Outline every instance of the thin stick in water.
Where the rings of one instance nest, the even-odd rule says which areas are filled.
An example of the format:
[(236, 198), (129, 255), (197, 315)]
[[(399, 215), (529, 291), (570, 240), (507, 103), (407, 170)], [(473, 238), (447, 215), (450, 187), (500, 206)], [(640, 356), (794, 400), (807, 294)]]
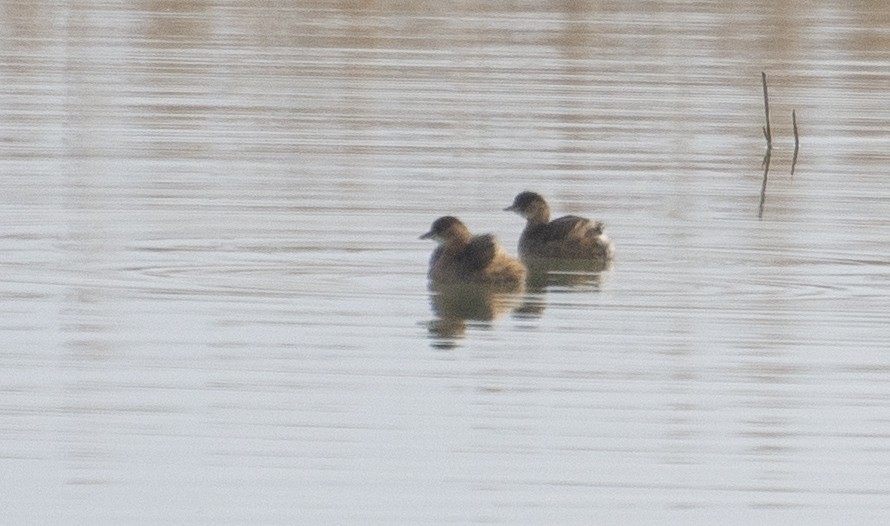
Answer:
[(799, 138), (797, 122), (796, 117), (796, 112), (793, 108), (792, 113), (792, 118), (794, 138), (795, 142), (795, 146), (794, 150), (791, 171), (791, 177), (794, 173), (799, 150)]
[(771, 132), (770, 123), (770, 117), (768, 97), (766, 74), (762, 71), (762, 78), (764, 101), (766, 122), (766, 126), (763, 129), (768, 148), (771, 148), (772, 144)]

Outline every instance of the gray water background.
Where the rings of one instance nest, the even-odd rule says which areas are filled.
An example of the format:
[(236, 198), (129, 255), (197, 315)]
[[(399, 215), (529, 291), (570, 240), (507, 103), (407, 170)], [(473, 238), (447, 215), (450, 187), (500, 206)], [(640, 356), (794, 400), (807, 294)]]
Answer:
[[(879, 1), (627, 2), (34, 2), (0, 1), (0, 481), (7, 524), (880, 524), (890, 511), (890, 180), (890, 11)], [(605, 221), (618, 253), (612, 269), (597, 275), (558, 275), (518, 297), (493, 298), (488, 313), (444, 315), (426, 289), (426, 263), (433, 246), (417, 238), (438, 215), (457, 214), (476, 232), (494, 232), (512, 253), (522, 227), (520, 218), (500, 210), (525, 188), (545, 194), (557, 214), (574, 213)], [(761, 71), (768, 73), (774, 144), (765, 181)], [(792, 109), (796, 111), (801, 145), (793, 173)]]

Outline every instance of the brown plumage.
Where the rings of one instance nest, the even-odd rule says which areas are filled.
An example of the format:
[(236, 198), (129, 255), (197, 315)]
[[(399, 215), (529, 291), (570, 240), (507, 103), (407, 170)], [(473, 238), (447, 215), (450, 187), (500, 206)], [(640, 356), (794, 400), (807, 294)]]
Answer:
[(523, 262), (545, 259), (566, 260), (582, 260), (600, 262), (607, 262), (613, 257), (614, 247), (604, 232), (605, 224), (581, 217), (569, 215), (550, 221), (550, 210), (548, 204), (539, 194), (525, 191), (517, 195), (511, 205), (503, 210), (512, 211), (526, 218), (527, 224), (520, 237), (518, 250)]
[(454, 216), (444, 216), (434, 222), (429, 232), (422, 235), (420, 239), (433, 239), (440, 243), (431, 256), (428, 275), (433, 284), (456, 284), (465, 283), (494, 285), (509, 289), (523, 286), (527, 273), (525, 266), (519, 260), (509, 257), (491, 233), (472, 237), (466, 226)]

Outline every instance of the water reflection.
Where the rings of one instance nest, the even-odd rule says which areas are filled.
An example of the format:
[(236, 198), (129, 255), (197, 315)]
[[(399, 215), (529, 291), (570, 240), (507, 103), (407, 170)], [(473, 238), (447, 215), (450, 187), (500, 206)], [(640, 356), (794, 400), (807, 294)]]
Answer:
[(528, 264), (529, 274), (527, 284), (528, 293), (525, 298), (521, 307), (517, 309), (516, 313), (524, 318), (537, 318), (542, 315), (547, 305), (546, 297), (547, 291), (576, 292), (598, 291), (602, 285), (604, 273), (612, 268), (612, 261), (571, 261), (561, 260), (545, 263), (540, 261)]
[(583, 287), (588, 290), (591, 286), (598, 289), (601, 283), (603, 273), (612, 269), (613, 264), (612, 260), (535, 260), (526, 262), (529, 270), (528, 285), (529, 290), (542, 291), (548, 287)]
[(574, 292), (585, 292), (598, 291), (602, 285), (604, 274), (612, 268), (612, 261), (594, 261), (538, 260), (528, 266), (529, 272), (524, 289), (512, 291), (494, 287), (469, 284), (430, 284), (430, 302), (435, 318), (429, 322), (428, 327), (432, 347), (440, 349), (455, 348), (459, 339), (463, 338), (469, 325), (475, 322), (481, 328), (491, 328), (492, 322), (510, 312), (516, 316), (526, 319), (539, 318), (547, 307), (547, 291)]
[(517, 308), (522, 304), (523, 290), (506, 291), (493, 287), (470, 284), (450, 284), (430, 286), (430, 302), (435, 318), (428, 325), (431, 344), (434, 348), (446, 349), (455, 347), (458, 339), (464, 336), (469, 322), (480, 322), (480, 327), (488, 327), (492, 321)]
[(764, 209), (769, 170), (770, 166), (772, 150), (770, 146), (765, 152), (762, 163), (763, 173), (758, 211), (758, 218), (762, 218)]

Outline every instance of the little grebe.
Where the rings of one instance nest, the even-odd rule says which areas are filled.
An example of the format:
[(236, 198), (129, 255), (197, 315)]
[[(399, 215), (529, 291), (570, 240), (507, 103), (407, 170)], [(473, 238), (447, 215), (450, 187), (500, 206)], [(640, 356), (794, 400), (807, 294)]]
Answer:
[(492, 285), (509, 289), (523, 286), (527, 273), (525, 266), (518, 260), (509, 256), (491, 234), (472, 236), (466, 226), (454, 216), (444, 216), (434, 222), (429, 232), (419, 237), (423, 239), (432, 239), (440, 243), (431, 256), (428, 275), (433, 284), (477, 284)]
[(583, 260), (601, 262), (609, 261), (613, 257), (614, 247), (603, 231), (605, 227), (603, 223), (572, 215), (568, 215), (550, 221), (550, 209), (543, 197), (536, 193), (525, 191), (516, 196), (512, 205), (503, 210), (512, 211), (526, 218), (527, 224), (520, 237), (518, 249), (520, 257), (526, 262), (543, 259), (556, 260)]

